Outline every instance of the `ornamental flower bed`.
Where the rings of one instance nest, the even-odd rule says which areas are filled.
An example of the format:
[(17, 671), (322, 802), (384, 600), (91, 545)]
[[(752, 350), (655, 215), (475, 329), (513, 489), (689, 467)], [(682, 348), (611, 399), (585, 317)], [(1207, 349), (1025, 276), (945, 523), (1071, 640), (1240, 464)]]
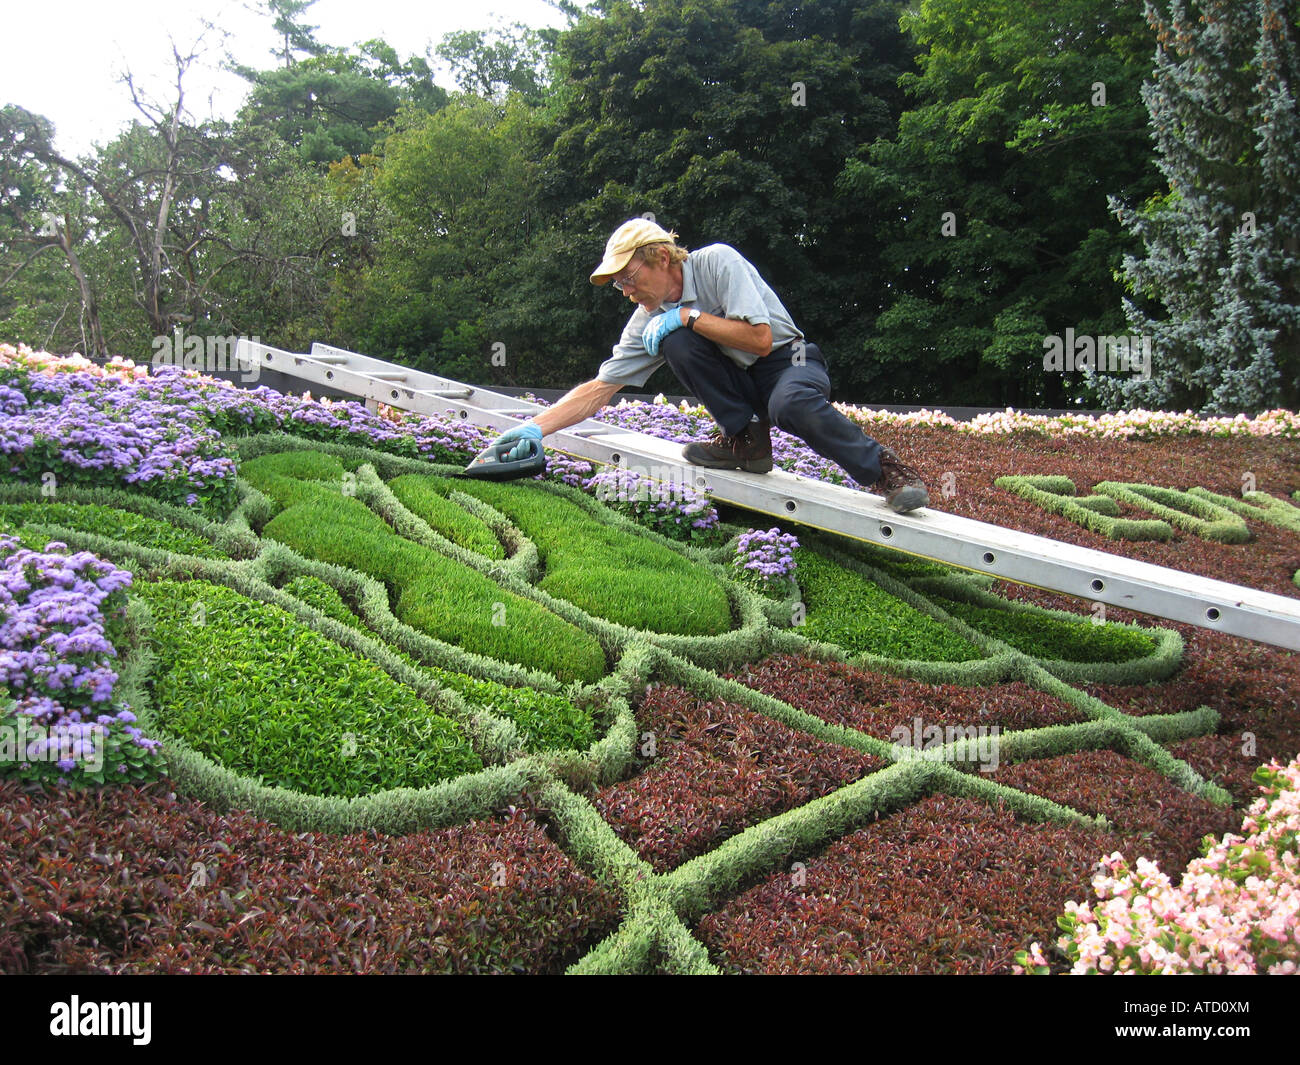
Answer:
[(853, 728), (886, 741), (898, 727), (913, 727), (917, 719), (929, 725), (948, 726), (972, 722), (1009, 731), (1083, 722), (1087, 718), (1076, 708), (1018, 681), (974, 687), (927, 683), (795, 655), (776, 655), (728, 674), (753, 689), (782, 700), (828, 722)]
[(0, 780), (0, 828), (7, 843), (0, 855), (0, 879), (23, 887), (0, 898), (0, 970), (10, 973), (557, 973), (616, 924), (620, 906), (614, 894), (574, 866), (527, 811), (514, 808), (493, 819), (405, 835), (298, 833), (282, 830), (243, 813), (217, 814), (200, 802), (178, 797), (159, 785), (74, 794), (55, 804)]
[(1088, 750), (1053, 758), (998, 767), (994, 780), (1023, 791), (1048, 797), (1082, 812), (1104, 816), (1129, 843), (1124, 849), (1130, 853), (1138, 846), (1142, 854), (1169, 868), (1180, 868), (1199, 853), (1200, 842), (1206, 835), (1219, 836), (1238, 829), (1241, 816), (1230, 808), (1221, 807), (1177, 788), (1159, 773), (1112, 750)]
[(50, 542), (43, 553), (23, 547), (15, 536), (0, 535), (0, 706), (1, 742), (6, 748), (0, 768), (22, 778), (82, 784), (151, 777), (157, 741), (143, 734), (129, 705), (114, 697), (118, 676), (109, 661), (117, 655), (112, 640), (121, 636), (124, 593), (132, 575), (84, 551), (65, 555), (66, 543)]
[(942, 972), (969, 974), (1005, 972), (1028, 931), (1059, 913), (1062, 881), (1089, 874), (1104, 834), (1060, 825), (1019, 823), (1009, 811), (965, 799), (934, 795), (841, 839), (820, 855), (778, 871), (701, 922), (698, 934), (726, 972), (773, 974), (908, 974)]
[(159, 499), (191, 506), (203, 506), (215, 515), (230, 504), (235, 466), (216, 429), (206, 427), (201, 412), (121, 393), (135, 391), (135, 386), (102, 387), (94, 392), (78, 392), (78, 375), (63, 375), (56, 379), (60, 387), (38, 391), (35, 404), (9, 403), (9, 408), (26, 407), (9, 415), (0, 429), (0, 459), (9, 475), (20, 480), (38, 480), (54, 492), (61, 485), (117, 484), (141, 489)]
[[(138, 755), (112, 787), (1, 752), (0, 819), (6, 839), (0, 969), (7, 972), (1011, 972), (1017, 950), (1036, 966), (1058, 918), (1086, 894), (1093, 863), (1114, 853), (1107, 890), (1169, 895), (1144, 860), (1179, 871), (1201, 839), (1240, 829), (1254, 768), (1300, 750), (1300, 666), (1295, 655), (1114, 609), (1102, 619), (1085, 604), (794, 527), (758, 529), (724, 520), (705, 501), (559, 456), (532, 486), (447, 481), (488, 436), (466, 424), (227, 385), (174, 368), (106, 367), (0, 346), (5, 452), (0, 468), (0, 550), (9, 598), (0, 601), (7, 707), (111, 726)], [(1300, 441), (1292, 414), (1203, 423), (1183, 415), (1040, 421), (1007, 414), (955, 427), (938, 417), (855, 414), (929, 478), (935, 507), (1296, 596), (1300, 535), (1281, 508), (1300, 488)], [(1115, 541), (995, 482), (1002, 476), (1068, 479), (1080, 498), (1110, 490), (1120, 521), (1167, 521), (1164, 540)], [(656, 404), (619, 404), (601, 417), (681, 441), (709, 431), (701, 411)], [(23, 624), (41, 587), (79, 589), (77, 624), (56, 636)], [(792, 438), (775, 433), (777, 461), (788, 469), (844, 478)], [(33, 557), (58, 581), (32, 579)], [(1263, 967), (1287, 971), (1280, 946)]]
[(619, 836), (628, 842), (660, 872), (708, 850), (738, 831), (884, 766), (885, 760), (800, 735), (789, 728), (731, 704), (703, 700), (682, 689), (655, 687), (648, 693), (638, 715), (644, 768), (634, 779), (600, 790), (594, 805)]
[[(1258, 770), (1255, 777), (1264, 795), (1253, 803), (1241, 828), (1246, 835), (1226, 835), (1219, 843), (1207, 843), (1204, 856), (1190, 863), (1176, 888), (1155, 862), (1139, 858), (1134, 873), (1119, 852), (1111, 853), (1092, 882), (1099, 904), (1069, 902), (1059, 923), (1064, 934), (1057, 944), (1073, 963), (1072, 973), (1126, 973), (1295, 974), (1300, 964), (1300, 876), (1297, 871), (1297, 841), (1300, 837), (1300, 758), (1284, 768), (1275, 762)], [(1051, 970), (1039, 943), (1018, 955), (1017, 971), (1045, 974)]]

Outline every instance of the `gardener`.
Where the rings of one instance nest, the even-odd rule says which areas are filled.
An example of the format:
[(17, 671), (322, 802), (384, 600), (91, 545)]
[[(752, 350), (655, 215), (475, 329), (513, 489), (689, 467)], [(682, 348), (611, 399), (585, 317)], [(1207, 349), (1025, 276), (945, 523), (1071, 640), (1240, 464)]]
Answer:
[[(803, 439), (818, 453), (840, 464), (857, 482), (884, 495), (889, 506), (900, 514), (928, 505), (929, 497), (921, 477), (841, 414), (829, 403), (830, 383), (824, 359), (817, 345), (806, 341), (777, 296), (748, 261), (728, 245), (714, 244), (689, 253), (676, 244), (676, 234), (640, 217), (622, 224), (608, 240), (603, 260), (589, 279), (598, 286), (609, 282), (638, 306), (594, 380), (578, 386), (550, 408), (498, 437), (496, 443), (543, 437), (596, 414), (625, 385), (641, 386), (666, 361), (689, 392), (700, 398), (720, 429), (709, 441), (687, 444), (682, 456), (695, 466), (763, 473), (772, 469), (771, 424)], [(523, 444), (511, 451), (511, 459), (523, 456)]]

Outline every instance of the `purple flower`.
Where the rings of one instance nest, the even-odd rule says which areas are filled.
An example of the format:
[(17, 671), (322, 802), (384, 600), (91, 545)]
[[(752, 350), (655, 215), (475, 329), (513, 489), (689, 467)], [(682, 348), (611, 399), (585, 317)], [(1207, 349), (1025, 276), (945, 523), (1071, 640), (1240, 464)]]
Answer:
[(12, 714), (71, 741), (69, 748), (61, 748), (46, 738), (34, 739), (27, 747), (28, 760), (40, 762), (51, 749), (72, 754), (55, 763), (62, 772), (72, 772), (79, 757), (95, 755), (95, 739), (107, 730), (140, 742), (140, 729), (131, 730), (136, 717), (126, 708), (107, 714), (100, 708), (111, 703), (117, 675), (110, 666), (117, 653), (107, 635), (107, 618), (121, 609), (133, 575), (87, 552), (66, 553), (66, 545), (54, 542), (43, 553), (21, 547), (15, 537), (0, 535), (0, 682), (16, 700)]
[(796, 565), (793, 552), (798, 546), (797, 538), (790, 534), (784, 534), (777, 527), (766, 530), (749, 530), (737, 538), (737, 553), (733, 560), (733, 566), (742, 578), (746, 578), (763, 590), (772, 589), (792, 577)]

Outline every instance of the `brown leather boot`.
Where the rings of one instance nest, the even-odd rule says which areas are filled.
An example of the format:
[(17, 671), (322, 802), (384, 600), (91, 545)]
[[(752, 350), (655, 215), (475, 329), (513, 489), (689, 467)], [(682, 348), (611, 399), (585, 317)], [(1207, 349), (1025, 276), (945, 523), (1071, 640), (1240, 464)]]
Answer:
[(735, 436), (726, 436), (720, 428), (708, 441), (689, 443), (683, 450), (683, 457), (693, 465), (716, 469), (738, 469), (755, 473), (768, 473), (773, 467), (769, 420), (763, 420), (758, 422), (751, 421), (741, 433)]
[(904, 513), (929, 505), (929, 496), (924, 482), (916, 470), (902, 463), (893, 450), (882, 446), (880, 454), (882, 477), (868, 490), (884, 495), (887, 505), (897, 513)]

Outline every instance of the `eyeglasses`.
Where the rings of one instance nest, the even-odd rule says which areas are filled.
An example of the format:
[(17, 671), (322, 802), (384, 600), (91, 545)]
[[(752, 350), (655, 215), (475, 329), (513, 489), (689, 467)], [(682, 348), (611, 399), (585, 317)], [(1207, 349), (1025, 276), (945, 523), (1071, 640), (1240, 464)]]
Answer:
[(612, 281), (612, 286), (621, 293), (625, 291), (625, 286), (631, 284), (635, 287), (634, 277), (647, 265), (643, 260), (641, 265), (624, 279)]

